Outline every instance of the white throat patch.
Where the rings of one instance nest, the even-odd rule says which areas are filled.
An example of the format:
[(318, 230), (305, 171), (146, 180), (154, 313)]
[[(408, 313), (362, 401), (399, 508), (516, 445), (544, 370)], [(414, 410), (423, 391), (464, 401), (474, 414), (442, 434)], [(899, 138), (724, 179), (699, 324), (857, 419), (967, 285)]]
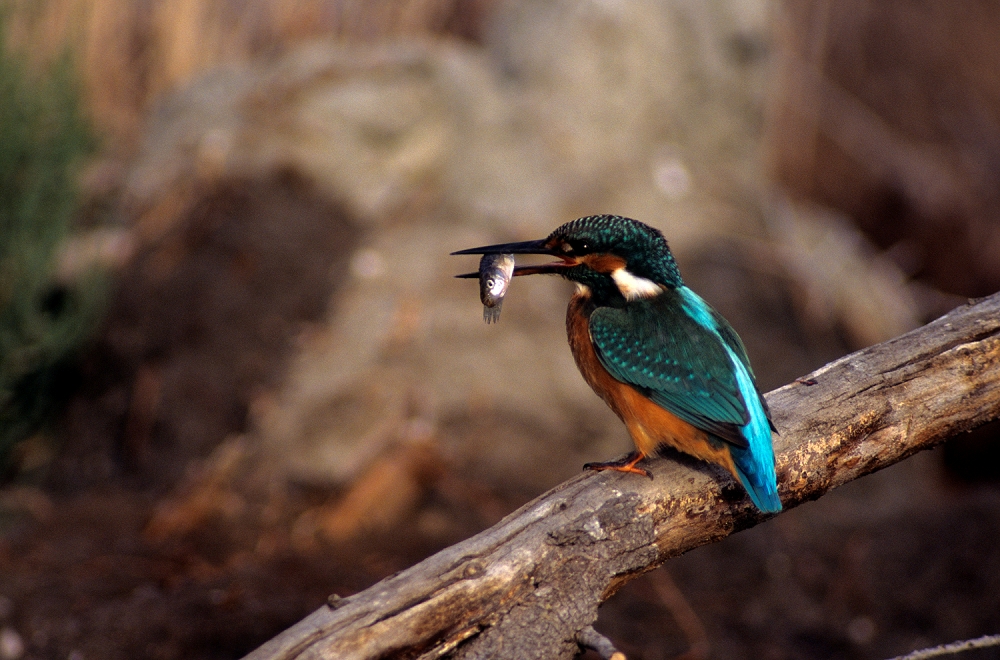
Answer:
[(631, 274), (625, 267), (612, 270), (611, 275), (615, 283), (626, 300), (634, 300), (640, 298), (649, 298), (660, 294), (664, 290), (662, 286), (648, 279)]

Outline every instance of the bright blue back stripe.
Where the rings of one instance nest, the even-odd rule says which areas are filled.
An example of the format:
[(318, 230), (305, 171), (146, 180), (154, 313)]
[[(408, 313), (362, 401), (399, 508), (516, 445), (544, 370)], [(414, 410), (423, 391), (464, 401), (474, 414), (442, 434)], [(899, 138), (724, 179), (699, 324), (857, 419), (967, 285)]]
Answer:
[(756, 387), (747, 367), (720, 335), (717, 324), (707, 303), (691, 289), (683, 285), (678, 288), (686, 312), (700, 325), (715, 334), (725, 347), (733, 366), (739, 391), (750, 415), (750, 422), (741, 428), (741, 433), (748, 439), (749, 449), (730, 448), (744, 487), (757, 507), (764, 512), (773, 513), (780, 511), (782, 507), (777, 491), (770, 423), (759, 399)]
[(727, 350), (733, 363), (739, 389), (750, 414), (750, 422), (741, 429), (742, 434), (748, 439), (749, 449), (730, 448), (744, 485), (757, 507), (765, 512), (772, 513), (780, 511), (782, 507), (778, 497), (770, 425), (755, 386), (746, 367), (727, 345)]

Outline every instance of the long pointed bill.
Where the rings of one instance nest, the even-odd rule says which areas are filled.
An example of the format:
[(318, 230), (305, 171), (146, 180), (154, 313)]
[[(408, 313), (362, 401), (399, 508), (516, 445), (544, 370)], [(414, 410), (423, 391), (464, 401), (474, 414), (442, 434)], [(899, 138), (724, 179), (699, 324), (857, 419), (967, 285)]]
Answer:
[(546, 254), (550, 255), (554, 253), (545, 245), (545, 238), (540, 240), (528, 241), (493, 245), (467, 249), (450, 253), (454, 255), (481, 254)]
[[(450, 253), (454, 255), (493, 254), (528, 254), (551, 255), (555, 254), (546, 244), (545, 238), (539, 240), (500, 244), (467, 249)], [(566, 268), (572, 266), (571, 262), (565, 260), (557, 262), (534, 265), (515, 266), (512, 276), (518, 276), (534, 274), (557, 274)], [(479, 272), (456, 275), (460, 278), (474, 279), (481, 277)]]
[[(512, 277), (535, 274), (558, 274), (564, 269), (572, 266), (572, 264), (564, 262), (553, 262), (544, 264), (534, 265), (516, 266), (513, 271)], [(477, 272), (465, 273), (454, 276), (457, 278), (470, 279), (478, 279), (481, 273)]]
[(572, 264), (565, 262), (553, 262), (544, 264), (534, 265), (516, 266), (512, 274), (513, 277), (534, 274), (559, 274), (564, 270), (572, 266)]

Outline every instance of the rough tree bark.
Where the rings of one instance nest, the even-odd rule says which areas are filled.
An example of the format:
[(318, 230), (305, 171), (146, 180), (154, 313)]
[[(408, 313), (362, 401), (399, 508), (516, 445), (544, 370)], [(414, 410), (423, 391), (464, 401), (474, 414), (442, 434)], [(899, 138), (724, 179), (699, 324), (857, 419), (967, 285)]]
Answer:
[[(491, 528), (349, 598), (336, 599), (248, 655), (248, 660), (339, 658), (437, 658), (450, 653), (459, 658), (572, 658), (578, 651), (576, 634), (596, 620), (598, 606), (624, 583), (676, 555), (764, 521), (734, 481), (720, 470), (682, 459), (652, 461), (653, 480), (614, 472), (583, 473), (532, 501)], [(780, 436), (775, 438), (780, 496), (787, 509), (817, 498), (839, 485), (892, 464), (1000, 415), (1000, 298), (998, 294), (958, 309), (922, 328), (838, 360), (767, 395)]]

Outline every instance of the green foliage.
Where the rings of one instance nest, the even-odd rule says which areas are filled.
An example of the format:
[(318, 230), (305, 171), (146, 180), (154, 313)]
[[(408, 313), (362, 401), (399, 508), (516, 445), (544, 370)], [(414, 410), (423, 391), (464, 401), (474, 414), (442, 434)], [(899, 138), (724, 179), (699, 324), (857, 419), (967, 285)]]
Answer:
[(69, 234), (79, 201), (76, 180), (80, 165), (95, 143), (82, 111), (69, 57), (63, 57), (43, 75), (31, 76), (22, 58), (10, 53), (3, 42), (3, 17), (0, 13), (0, 466), (4, 465), (14, 444), (36, 430), (52, 411), (64, 384), (60, 382), (61, 369), (86, 339), (99, 314), (103, 297), (96, 277), (75, 283), (57, 283), (54, 277), (56, 254)]

